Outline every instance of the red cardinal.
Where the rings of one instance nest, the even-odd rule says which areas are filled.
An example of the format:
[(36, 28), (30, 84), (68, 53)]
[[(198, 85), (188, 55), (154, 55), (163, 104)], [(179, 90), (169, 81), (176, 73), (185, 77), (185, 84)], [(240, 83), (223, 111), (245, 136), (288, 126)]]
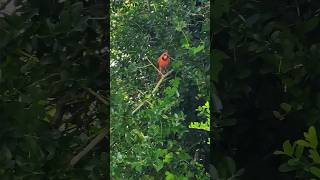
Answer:
[[(157, 63), (158, 69), (162, 74), (165, 71), (170, 63), (170, 57), (167, 51), (166, 51), (162, 53), (160, 57), (159, 56)], [(160, 72), (159, 74), (158, 72), (157, 81), (159, 81), (161, 77), (161, 76)]]

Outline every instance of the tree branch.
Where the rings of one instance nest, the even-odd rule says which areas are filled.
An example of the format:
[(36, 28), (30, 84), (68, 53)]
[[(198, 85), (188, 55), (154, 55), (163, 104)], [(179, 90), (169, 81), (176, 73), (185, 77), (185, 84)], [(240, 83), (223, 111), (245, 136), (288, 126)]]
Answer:
[(106, 98), (104, 98), (100, 95), (95, 92), (90, 88), (88, 88), (84, 87), (84, 89), (88, 91), (88, 92), (94, 96), (103, 103), (103, 104), (108, 105), (107, 100), (104, 99)]
[(71, 168), (72, 167), (84, 156), (92, 149), (107, 135), (108, 131), (108, 130), (104, 128), (105, 129), (102, 129), (100, 133), (87, 145), (84, 149), (71, 159), (70, 164)]
[(149, 62), (158, 72), (159, 73), (163, 76), (162, 72), (148, 59), (148, 57), (145, 58), (149, 61)]
[[(164, 75), (162, 75), (160, 80), (158, 81), (156, 85), (152, 91), (151, 95), (153, 95), (159, 88), (160, 84), (164, 81), (165, 78), (173, 72), (173, 70), (170, 71)], [(147, 99), (145, 100), (136, 107), (138, 108), (136, 108), (132, 111), (132, 115), (136, 113), (147, 101), (148, 103)], [(149, 95), (147, 95), (146, 97), (151, 96)]]
[(157, 91), (160, 85), (164, 79), (165, 78), (173, 72), (173, 70), (170, 71), (164, 75), (162, 75), (160, 79), (153, 90), (152, 93), (153, 94)]

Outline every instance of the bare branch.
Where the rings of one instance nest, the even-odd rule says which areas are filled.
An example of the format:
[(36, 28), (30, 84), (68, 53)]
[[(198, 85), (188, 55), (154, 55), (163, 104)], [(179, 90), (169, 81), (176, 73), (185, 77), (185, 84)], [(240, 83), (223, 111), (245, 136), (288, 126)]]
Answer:
[(173, 70), (170, 71), (164, 75), (161, 76), (161, 78), (156, 85), (152, 92), (153, 95), (158, 89), (160, 85), (164, 79), (165, 78), (173, 72)]
[(89, 92), (89, 93), (93, 95), (104, 104), (107, 105), (107, 103), (108, 105), (107, 100), (104, 99), (106, 98), (104, 98), (100, 95), (93, 91), (92, 89), (84, 87), (86, 88), (83, 88)]
[[(164, 75), (162, 75), (160, 80), (158, 81), (151, 94), (153, 94), (158, 90), (160, 85), (166, 77), (172, 73), (174, 71), (172, 70), (170, 71)], [(147, 99), (145, 100), (138, 105), (137, 108), (136, 108), (132, 111), (132, 115), (135, 114), (147, 101), (150, 105), (150, 103)]]
[(148, 59), (148, 57), (145, 58), (149, 61), (149, 62), (158, 72), (159, 73), (163, 76), (162, 72)]
[(87, 145), (84, 149), (71, 159), (70, 164), (71, 168), (72, 167), (84, 156), (92, 149), (107, 135), (108, 131), (108, 130), (104, 128), (105, 129), (102, 129), (100, 133)]
[(152, 65), (153, 64), (149, 64), (141, 67), (137, 67), (137, 69), (144, 68)]

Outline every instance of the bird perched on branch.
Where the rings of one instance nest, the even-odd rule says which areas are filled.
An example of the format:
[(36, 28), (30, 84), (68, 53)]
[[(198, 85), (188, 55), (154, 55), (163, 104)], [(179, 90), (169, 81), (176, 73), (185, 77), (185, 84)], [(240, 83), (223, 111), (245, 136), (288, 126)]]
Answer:
[(161, 73), (164, 73), (170, 63), (170, 57), (168, 53), (168, 51), (164, 51), (158, 59), (157, 63), (157, 67), (160, 72), (158, 72), (157, 81), (159, 81), (162, 75)]

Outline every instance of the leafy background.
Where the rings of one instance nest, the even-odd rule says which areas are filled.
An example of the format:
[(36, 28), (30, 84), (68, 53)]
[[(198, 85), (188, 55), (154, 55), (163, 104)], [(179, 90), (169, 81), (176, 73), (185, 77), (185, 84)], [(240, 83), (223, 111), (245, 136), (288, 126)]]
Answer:
[[(320, 33), (319, 24), (320, 2), (315, 0), (277, 1), (231, 0), (215, 0), (210, 6), (208, 1), (145, 0), (131, 1), (117, 0), (111, 1), (110, 13), (111, 45), (107, 44), (109, 36), (106, 29), (108, 18), (108, 8), (105, 1), (96, 0), (88, 1), (29, 0), (16, 2), (16, 12), (6, 14), (2, 11), (8, 1), (1, 1), (0, 34), (0, 179), (107, 179), (109, 165), (108, 138), (104, 138), (91, 148), (89, 152), (71, 167), (70, 161), (98, 136), (109, 134), (104, 130), (109, 129), (107, 117), (111, 116), (111, 163), (110, 172), (114, 179), (264, 179), (320, 179), (319, 132), (320, 84), (319, 77)], [(164, 49), (168, 50), (172, 57), (170, 68), (173, 72), (161, 83), (155, 94), (151, 92), (155, 86), (156, 72), (147, 59), (154, 63)], [(109, 85), (107, 54), (111, 50), (110, 56), (111, 80)], [(108, 93), (112, 93), (110, 111)], [(211, 126), (211, 135), (210, 140), (207, 126)]]
[[(108, 87), (107, 80), (107, 64), (105, 60), (107, 47), (104, 43), (106, 36), (105, 26), (106, 14), (106, 7), (103, 1), (54, 1), (29, 0), (15, 2), (16, 11), (9, 15), (5, 14), (0, 19), (0, 118), (1, 122), (0, 131), (0, 179), (103, 179), (107, 177), (108, 156), (105, 138), (73, 166), (69, 163), (103, 128), (107, 128), (108, 105), (105, 101)], [(1, 1), (1, 9), (5, 7), (7, 1)]]
[[(320, 3), (314, 0), (280, 1), (262, 1), (240, 0), (236, 1), (222, 0), (215, 0), (213, 4), (211, 29), (213, 39), (212, 50), (212, 78), (213, 94), (221, 99), (223, 107), (221, 112), (216, 111), (213, 121), (217, 123), (216, 130), (222, 132), (214, 135), (213, 165), (216, 166), (221, 153), (234, 159), (238, 167), (244, 168), (244, 172), (240, 179), (302, 179), (319, 178), (319, 163), (315, 161), (309, 161), (307, 150), (301, 151), (302, 147), (298, 148), (298, 156), (293, 157), (294, 147), (299, 145), (295, 143), (289, 145), (287, 140), (294, 141), (302, 138), (303, 132), (307, 132), (310, 126), (315, 126), (313, 132), (319, 130), (319, 92), (320, 88), (319, 73), (319, 45), (320, 40), (319, 17)], [(273, 154), (276, 149), (282, 149), (283, 141), (286, 152), (293, 158), (287, 158)], [(314, 143), (301, 144), (315, 153), (318, 148)], [(314, 132), (312, 136), (304, 135), (313, 143), (318, 138)], [(214, 174), (223, 174), (225, 167), (216, 170)]]
[[(209, 175), (204, 171), (208, 166), (209, 152), (208, 135), (209, 122), (207, 118), (209, 113), (209, 27), (209, 1), (180, 1), (176, 0), (160, 1), (139, 1), (115, 1), (111, 2), (111, 95), (111, 178), (116, 179), (209, 179)], [(169, 69), (174, 71), (160, 84), (159, 88), (155, 88), (157, 72), (150, 63), (156, 64), (156, 60), (164, 50), (168, 50), (171, 57), (171, 63)], [(204, 124), (195, 124), (191, 125), (191, 121)]]

